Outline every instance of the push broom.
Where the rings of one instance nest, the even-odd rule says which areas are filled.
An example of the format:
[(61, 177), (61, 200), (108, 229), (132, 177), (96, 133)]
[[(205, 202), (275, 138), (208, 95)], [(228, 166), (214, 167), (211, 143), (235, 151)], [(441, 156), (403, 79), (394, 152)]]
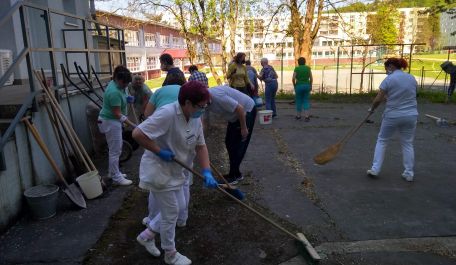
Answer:
[[(310, 256), (313, 260), (318, 261), (322, 259), (304, 235), (303, 233), (294, 234), (275, 222), (264, 215), (250, 206), (243, 202), (238, 198), (229, 192), (228, 188), (224, 188), (229, 186), (225, 184), (219, 184), (217, 187), (218, 190), (226, 195), (239, 204), (252, 212), (258, 216), (272, 225), (276, 228), (290, 236), (299, 242), (301, 242)], [(192, 169), (182, 162), (175, 158), (172, 159), (184, 168), (200, 178), (204, 179), (204, 176)]]
[(369, 112), (367, 116), (355, 127), (350, 130), (339, 142), (330, 146), (323, 151), (318, 154), (313, 158), (315, 163), (322, 165), (327, 163), (333, 160), (338, 154), (341, 150), (345, 144), (360, 128), (368, 119), (373, 113), (374, 112)]

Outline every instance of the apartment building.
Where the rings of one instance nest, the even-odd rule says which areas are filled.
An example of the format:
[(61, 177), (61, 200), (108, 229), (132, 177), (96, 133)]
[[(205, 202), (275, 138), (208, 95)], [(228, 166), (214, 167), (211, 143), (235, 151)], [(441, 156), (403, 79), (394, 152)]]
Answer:
[[(164, 53), (168, 53), (173, 56), (175, 65), (181, 69), (186, 70), (190, 64), (186, 43), (185, 39), (179, 29), (175, 27), (156, 22), (146, 21), (118, 15), (102, 11), (97, 11), (97, 18), (101, 21), (124, 29), (125, 47), (127, 66), (133, 73), (142, 74), (147, 79), (155, 78), (161, 76), (159, 56)], [(212, 55), (214, 62), (220, 61), (221, 53), (221, 45), (219, 40), (212, 39), (209, 44), (209, 49)], [(197, 40), (199, 36), (194, 36), (196, 43), (197, 58), (195, 63), (200, 65), (204, 64), (202, 53), (203, 47), (201, 42)]]
[[(360, 59), (366, 51), (364, 47), (354, 47), (352, 52), (352, 48), (346, 46), (361, 44), (372, 44), (367, 28), (373, 13), (371, 12), (349, 12), (345, 13), (323, 13), (319, 30), (312, 49), (312, 63), (334, 63), (337, 58), (337, 53), (339, 49), (339, 58), (340, 62), (347, 62), (350, 60), (352, 53), (355, 60)], [(292, 37), (286, 36), (285, 32), (288, 27), (290, 21), (288, 17), (277, 17), (272, 20), (269, 18), (251, 18), (241, 19), (238, 25), (238, 31), (236, 37), (236, 50), (246, 52), (250, 59), (256, 61), (263, 57), (267, 58), (274, 63), (281, 62), (282, 58), (285, 65), (294, 65), (294, 56), (293, 41)], [(420, 13), (426, 8), (402, 8), (398, 10), (400, 13), (400, 19), (398, 27), (400, 27), (400, 41), (406, 44), (424, 42), (426, 41), (420, 37), (424, 29), (423, 25), (428, 14)], [(376, 58), (382, 54), (378, 47), (367, 47), (368, 57)], [(410, 53), (410, 46), (404, 46), (403, 53)], [(227, 50), (231, 49), (229, 41), (227, 44)], [(421, 47), (414, 46), (415, 51)]]
[(442, 13), (440, 18), (441, 38), (441, 45), (444, 46), (456, 46), (456, 35), (452, 35), (453, 32), (456, 32), (456, 19), (452, 18), (455, 14)]

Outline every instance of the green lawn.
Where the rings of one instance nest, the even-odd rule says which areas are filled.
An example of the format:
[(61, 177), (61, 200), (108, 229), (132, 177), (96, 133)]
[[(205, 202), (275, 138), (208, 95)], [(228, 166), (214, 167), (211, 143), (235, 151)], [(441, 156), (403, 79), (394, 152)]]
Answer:
[[(164, 82), (165, 77), (161, 77), (154, 79), (146, 80), (145, 83), (152, 91), (154, 91), (162, 86), (163, 80)], [(209, 76), (211, 77), (208, 77), (209, 87), (215, 86), (218, 84), (213, 76)], [(219, 76), (222, 80), (223, 83), (223, 76)]]

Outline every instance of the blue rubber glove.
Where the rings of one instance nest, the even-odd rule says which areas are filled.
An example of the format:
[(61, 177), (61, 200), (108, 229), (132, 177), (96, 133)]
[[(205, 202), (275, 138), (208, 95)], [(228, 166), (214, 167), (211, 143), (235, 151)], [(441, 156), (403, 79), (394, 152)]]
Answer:
[(173, 161), (173, 159), (175, 155), (171, 150), (167, 149), (159, 149), (161, 150), (157, 153), (155, 154), (157, 155), (163, 160), (169, 162)]
[(127, 103), (134, 103), (135, 101), (135, 97), (133, 96), (127, 96)]
[(204, 186), (210, 188), (216, 188), (218, 185), (217, 181), (214, 178), (212, 174), (210, 169), (203, 169), (202, 174), (205, 178), (204, 179)]

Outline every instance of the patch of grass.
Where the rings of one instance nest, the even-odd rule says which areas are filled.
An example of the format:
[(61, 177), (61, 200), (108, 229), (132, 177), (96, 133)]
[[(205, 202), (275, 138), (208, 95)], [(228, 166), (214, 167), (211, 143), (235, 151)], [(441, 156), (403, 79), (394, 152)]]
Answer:
[(157, 88), (161, 87), (163, 82), (165, 78), (166, 77), (159, 77), (161, 78), (149, 79), (151, 80), (146, 80), (145, 83), (150, 89), (155, 90)]
[[(444, 92), (440, 91), (420, 90), (419, 89), (417, 96), (419, 102), (441, 103), (446, 103), (447, 94)], [(453, 95), (449, 100), (448, 104), (449, 103), (453, 103), (452, 104), (456, 103), (456, 99)]]
[[(151, 80), (146, 80), (145, 83), (150, 89), (154, 91), (162, 86), (163, 80), (164, 82), (165, 77), (159, 77), (161, 78), (149, 79)], [(208, 77), (209, 87), (216, 86), (218, 85), (214, 77), (212, 76), (210, 76)], [(223, 76), (220, 76), (220, 79), (223, 80)]]
[[(318, 101), (336, 103), (370, 103), (376, 97), (376, 92), (362, 93), (357, 94), (339, 93), (328, 93), (311, 93), (311, 100)], [(295, 97), (294, 93), (281, 90), (279, 90), (276, 96), (276, 99), (283, 100), (294, 100)]]
[[(316, 101), (326, 102), (333, 103), (371, 103), (377, 94), (375, 90), (373, 92), (352, 94), (344, 93), (311, 93), (311, 100)], [(417, 101), (424, 103), (445, 103), (446, 97), (446, 93), (439, 91), (419, 90), (417, 94)], [(276, 96), (276, 99), (283, 100), (294, 100), (295, 97), (294, 93), (288, 91), (279, 90)], [(447, 103), (456, 104), (456, 96), (453, 96)], [(264, 98), (264, 94), (259, 95)]]

